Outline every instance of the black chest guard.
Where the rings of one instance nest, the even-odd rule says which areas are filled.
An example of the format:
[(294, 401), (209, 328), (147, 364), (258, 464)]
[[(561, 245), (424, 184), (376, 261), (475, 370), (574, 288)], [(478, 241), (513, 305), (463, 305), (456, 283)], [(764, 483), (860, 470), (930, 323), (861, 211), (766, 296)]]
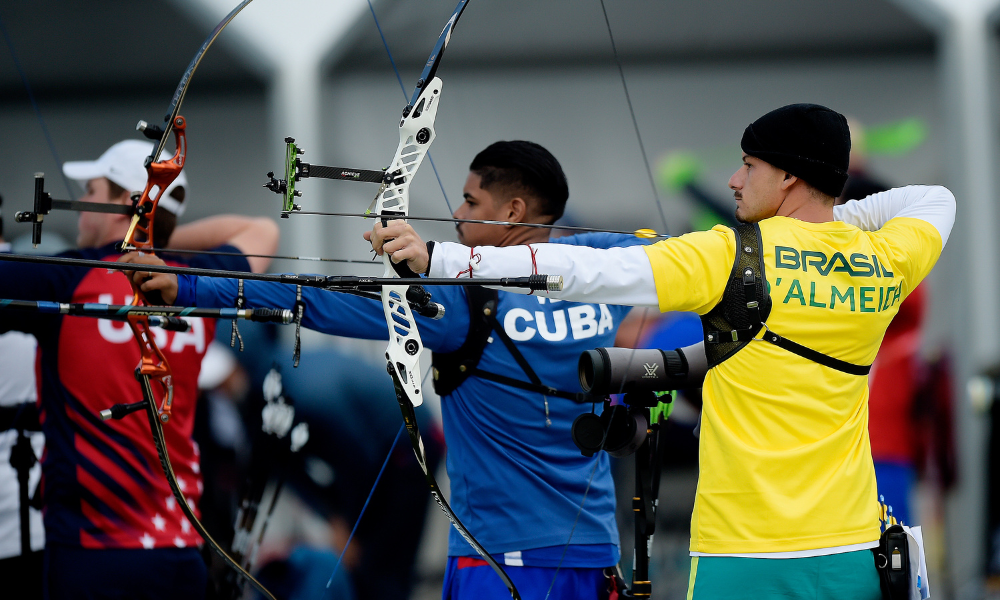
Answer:
[[(737, 250), (732, 271), (721, 300), (711, 311), (701, 317), (704, 332), (705, 348), (709, 369), (725, 361), (752, 341), (764, 327), (772, 307), (772, 302), (767, 289), (760, 229), (758, 224), (742, 223), (733, 228)], [(871, 366), (848, 363), (804, 346), (777, 334), (768, 329), (762, 339), (797, 355), (830, 368), (854, 375), (868, 375)]]
[[(511, 339), (497, 319), (498, 291), (477, 286), (467, 286), (466, 290), (470, 313), (470, 329), (465, 341), (457, 350), (450, 353), (432, 353), (432, 362), (435, 393), (441, 396), (451, 393), (472, 375), (498, 383), (541, 394), (573, 400), (577, 402), (600, 402), (603, 398), (583, 393), (562, 391), (545, 385)], [(498, 373), (493, 373), (477, 368), (490, 337), (494, 333), (505, 346), (530, 381), (526, 381)]]
[(701, 317), (705, 340), (705, 349), (709, 369), (722, 363), (745, 346), (759, 333), (771, 310), (771, 298), (767, 292), (759, 225), (743, 223), (733, 228), (737, 250), (732, 271), (721, 301), (708, 313)]
[(478, 286), (467, 286), (466, 291), (470, 314), (470, 327), (465, 342), (455, 351), (448, 353), (432, 353), (433, 382), (435, 391), (440, 397), (451, 393), (472, 374), (480, 361), (493, 327), (486, 311), (495, 314), (498, 298), (498, 291)]

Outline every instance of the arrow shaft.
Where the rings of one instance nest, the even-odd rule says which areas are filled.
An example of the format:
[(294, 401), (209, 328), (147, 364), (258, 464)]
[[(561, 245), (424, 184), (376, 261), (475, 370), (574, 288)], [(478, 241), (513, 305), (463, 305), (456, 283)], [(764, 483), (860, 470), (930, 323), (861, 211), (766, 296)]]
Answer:
[(31, 301), (7, 299), (0, 299), (0, 309), (28, 310), (43, 313), (125, 320), (128, 315), (137, 315), (167, 317), (196, 317), (235, 320), (265, 320), (285, 324), (292, 323), (293, 316), (290, 310), (258, 309), (244, 309), (226, 308), (220, 309), (193, 307), (117, 305), (99, 303), (62, 303), (46, 301)]
[(0, 253), (0, 261), (69, 266), (84, 268), (100, 268), (119, 271), (161, 273), (272, 282), (341, 291), (348, 290), (370, 291), (381, 286), (466, 286), (475, 285), (508, 288), (530, 289), (537, 291), (558, 291), (562, 289), (562, 276), (534, 275), (528, 277), (467, 279), (437, 278), (406, 278), (351, 276), (336, 276), (289, 274), (269, 274), (210, 269), (114, 262), (109, 261)]

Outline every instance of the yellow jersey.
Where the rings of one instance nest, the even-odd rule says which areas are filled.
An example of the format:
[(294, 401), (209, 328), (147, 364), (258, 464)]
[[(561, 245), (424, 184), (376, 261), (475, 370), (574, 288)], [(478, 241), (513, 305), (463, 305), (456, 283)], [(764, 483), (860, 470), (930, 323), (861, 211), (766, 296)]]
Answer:
[[(761, 340), (762, 331), (755, 340), (705, 375), (700, 441), (700, 472), (691, 528), (691, 552), (740, 554), (806, 551), (869, 543), (879, 538), (876, 483), (869, 442), (867, 376), (852, 375), (823, 366)], [(892, 218), (879, 231), (868, 232), (842, 222), (809, 223), (782, 216), (760, 221), (766, 280), (773, 305), (765, 325), (772, 331), (804, 346), (850, 363), (866, 366), (874, 361), (885, 331), (904, 299), (930, 271), (942, 251), (941, 233), (928, 221), (907, 217)], [(735, 238), (731, 229), (719, 226), (710, 231), (693, 233), (643, 247), (651, 263), (660, 310), (708, 313), (721, 299), (735, 259)]]

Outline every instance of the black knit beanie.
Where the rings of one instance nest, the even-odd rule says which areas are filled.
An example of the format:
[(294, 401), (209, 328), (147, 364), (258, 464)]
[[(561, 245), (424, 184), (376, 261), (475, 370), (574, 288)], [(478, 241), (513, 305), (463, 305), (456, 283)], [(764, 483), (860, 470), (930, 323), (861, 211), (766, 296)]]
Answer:
[(774, 110), (757, 119), (746, 128), (740, 145), (746, 154), (761, 159), (778, 168), (800, 178), (822, 192), (835, 198), (841, 194), (848, 177), (847, 173), (851, 146), (850, 133), (847, 121), (843, 115), (823, 106), (812, 104), (792, 104)]

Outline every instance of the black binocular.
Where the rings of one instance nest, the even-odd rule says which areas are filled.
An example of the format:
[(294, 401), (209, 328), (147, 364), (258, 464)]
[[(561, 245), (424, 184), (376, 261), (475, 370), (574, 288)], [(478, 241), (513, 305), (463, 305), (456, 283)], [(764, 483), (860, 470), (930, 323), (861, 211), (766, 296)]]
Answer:
[(682, 351), (678, 350), (616, 348), (612, 347), (589, 350), (581, 354), (578, 365), (578, 371), (581, 385), (584, 391), (595, 396), (640, 392), (655, 392), (676, 389), (686, 379), (688, 367), (687, 361)]
[(688, 364), (683, 352), (679, 350), (603, 348), (585, 351), (581, 356), (578, 365), (579, 380), (584, 391), (595, 396), (607, 396), (611, 394), (625, 394), (624, 405), (612, 405), (606, 400), (602, 414), (584, 413), (575, 419), (571, 431), (574, 442), (584, 456), (592, 456), (603, 449), (613, 456), (619, 458), (632, 454), (645, 441), (649, 427), (648, 409), (663, 401), (656, 393), (676, 389), (684, 382), (687, 376)]

